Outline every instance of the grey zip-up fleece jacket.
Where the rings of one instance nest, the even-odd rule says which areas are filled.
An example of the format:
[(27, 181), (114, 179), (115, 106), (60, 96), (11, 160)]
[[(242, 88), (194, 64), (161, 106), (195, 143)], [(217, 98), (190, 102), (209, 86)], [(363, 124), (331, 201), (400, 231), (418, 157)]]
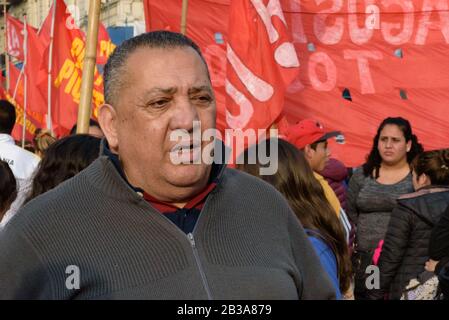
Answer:
[(0, 299), (332, 299), (336, 297), (333, 287), (322, 267), (302, 227), (279, 192), (265, 182), (238, 171), (223, 168), (218, 186), (209, 195), (193, 232), (187, 235), (130, 188), (105, 156), (101, 156), (81, 173), (50, 191), (34, 199), (21, 209), (0, 234)]

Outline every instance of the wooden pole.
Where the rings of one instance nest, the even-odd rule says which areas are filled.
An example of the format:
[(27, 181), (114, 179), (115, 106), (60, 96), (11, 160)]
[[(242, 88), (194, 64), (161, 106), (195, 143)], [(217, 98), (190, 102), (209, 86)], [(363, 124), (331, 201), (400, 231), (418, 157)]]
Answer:
[(89, 121), (91, 113), (92, 95), (94, 75), (96, 60), (96, 55), (98, 32), (101, 2), (100, 0), (90, 0), (89, 11), (86, 45), (86, 53), (84, 58), (80, 102), (78, 113), (77, 128), (77, 133), (88, 133), (89, 125)]
[(48, 103), (47, 116), (47, 129), (49, 129), (52, 133), (52, 108), (51, 104), (52, 98), (51, 100), (52, 84), (52, 78), (51, 74), (52, 70), (52, 54), (53, 50), (54, 28), (55, 20), (56, 8), (56, 4), (57, 4), (56, 0), (53, 0), (53, 4), (52, 9), (53, 7), (50, 35), (49, 53), (48, 74), (48, 78), (47, 99)]
[(181, 25), (181, 32), (184, 36), (186, 34), (187, 24), (187, 14), (188, 4), (188, 0), (183, 0), (182, 4), (182, 8)]
[(7, 34), (7, 16), (6, 18), (7, 10), (7, 5), (9, 4), (6, 0), (1, 3), (3, 5), (4, 21), (4, 35), (5, 49), (4, 47), (5, 55), (5, 75), (6, 83), (5, 87), (6, 91), (9, 90), (10, 79), (9, 66), (9, 60)]

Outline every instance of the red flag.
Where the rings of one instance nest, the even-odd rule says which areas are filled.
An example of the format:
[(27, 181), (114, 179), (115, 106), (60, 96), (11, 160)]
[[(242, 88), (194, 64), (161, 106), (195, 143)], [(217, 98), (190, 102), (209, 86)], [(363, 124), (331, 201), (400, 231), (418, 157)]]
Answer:
[[(48, 45), (49, 44), (44, 42), (45, 40), (39, 37), (36, 30), (27, 24), (27, 59), (25, 67), (25, 72), (27, 76), (28, 109), (31, 111), (38, 112), (42, 114), (47, 114), (47, 94), (46, 79), (48, 75), (47, 71), (42, 65), (41, 61), (45, 60), (44, 57), (45, 50)], [(41, 81), (45, 82), (43, 86), (39, 86)]]
[(267, 129), (277, 119), (284, 107), (284, 96), (286, 88), (298, 75), (299, 62), (288, 32), (285, 18), (279, 0), (274, 0), (267, 6), (261, 1), (232, 1), (230, 8), (229, 22), (227, 54), (226, 107), (226, 122), (229, 127), (235, 129)]
[[(56, 1), (52, 66), (52, 87), (51, 91), (52, 117), (54, 131), (58, 136), (65, 135), (77, 121), (78, 107), (80, 96), (82, 70), (85, 53), (85, 44), (84, 37), (81, 31), (75, 24), (63, 0)], [(98, 107), (103, 103), (104, 99), (102, 88), (103, 80), (100, 74), (95, 69), (93, 95), (93, 115), (96, 115)], [(48, 59), (48, 49), (45, 54), (45, 58)]]
[(7, 14), (7, 50), (9, 55), (21, 61), (25, 60), (24, 59), (24, 50), (23, 46), (24, 40), (24, 24), (19, 20)]
[[(13, 138), (18, 141), (22, 140), (24, 115), (24, 74), (20, 75), (20, 71), (14, 64), (10, 63), (9, 72), (10, 70), (10, 86), (9, 90), (6, 94), (6, 99), (14, 105), (16, 110), (16, 124), (14, 127), (12, 134)], [(25, 139), (31, 141), (37, 128), (42, 128), (44, 125), (44, 118), (42, 114), (30, 111), (27, 106), (26, 132)], [(28, 106), (30, 103), (29, 99), (27, 99)], [(16, 93), (14, 98), (14, 92)]]
[(100, 21), (99, 26), (98, 33), (97, 54), (97, 64), (101, 64), (102, 65), (106, 64), (107, 60), (110, 55), (114, 50), (116, 46), (117, 45), (113, 44), (106, 29), (102, 23)]
[(5, 85), (6, 87), (5, 79), (2, 73), (0, 71), (0, 99), (5, 99), (6, 95), (5, 94)]
[(10, 80), (8, 92), (9, 95), (14, 98), (15, 101), (21, 106), (23, 106), (24, 102), (24, 84), (23, 80), (24, 78), (19, 69), (11, 62), (9, 62), (9, 76)]

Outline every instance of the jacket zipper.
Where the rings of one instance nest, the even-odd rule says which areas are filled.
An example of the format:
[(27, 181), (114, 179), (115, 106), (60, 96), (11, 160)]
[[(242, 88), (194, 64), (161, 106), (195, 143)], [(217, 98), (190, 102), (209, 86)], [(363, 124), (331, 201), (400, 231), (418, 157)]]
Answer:
[(200, 261), (194, 238), (192, 233), (188, 233), (187, 236), (190, 242), (191, 246), (192, 247), (196, 263), (198, 267), (200, 273), (204, 288), (205, 288), (208, 298), (208, 300), (212, 300), (212, 296), (208, 285), (207, 280)]

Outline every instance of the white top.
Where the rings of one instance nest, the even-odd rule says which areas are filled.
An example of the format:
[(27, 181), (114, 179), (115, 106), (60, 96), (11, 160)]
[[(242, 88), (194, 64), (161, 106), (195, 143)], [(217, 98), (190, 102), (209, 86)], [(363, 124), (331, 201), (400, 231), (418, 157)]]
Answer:
[(32, 153), (15, 145), (14, 139), (10, 135), (4, 134), (0, 134), (0, 159), (8, 163), (17, 181), (18, 194), (16, 199), (11, 206), (11, 207), (5, 214), (0, 223), (0, 229), (3, 228), (10, 219), (18, 210), (22, 205), (30, 189), (34, 172), (39, 164), (40, 158)]
[(30, 179), (36, 168), (40, 160), (40, 158), (34, 154), (15, 145), (14, 139), (10, 135), (6, 134), (0, 134), (0, 159), (8, 163), (15, 177), (19, 179)]

